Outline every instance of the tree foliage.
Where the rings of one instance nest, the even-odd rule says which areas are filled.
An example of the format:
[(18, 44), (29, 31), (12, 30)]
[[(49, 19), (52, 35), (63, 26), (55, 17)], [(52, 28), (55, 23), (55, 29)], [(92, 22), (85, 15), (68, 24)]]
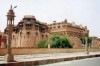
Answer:
[(86, 42), (85, 37), (81, 37), (80, 40), (81, 40), (81, 44), (84, 44), (85, 46)]
[(57, 35), (53, 35), (51, 38), (52, 41), (51, 46), (53, 48), (67, 48), (65, 47), (69, 48), (72, 48), (71, 44), (67, 37)]
[(87, 41), (88, 39), (87, 43), (89, 44), (92, 44), (92, 37), (88, 37)]
[(37, 45), (38, 48), (46, 48), (46, 46), (47, 40), (41, 40)]
[(38, 48), (44, 48), (48, 47), (48, 44), (50, 44), (51, 48), (72, 48), (72, 46), (68, 38), (64, 36), (56, 35), (52, 35), (50, 39), (48, 40), (43, 40), (41, 41), (37, 44)]
[(92, 37), (87, 37), (87, 40), (86, 39), (85, 37), (81, 37), (81, 39), (80, 37), (81, 43), (85, 45), (86, 44), (86, 40), (88, 42), (87, 43), (90, 47), (92, 43)]
[(91, 48), (92, 42), (92, 37), (88, 37), (87, 40), (88, 46), (90, 46)]

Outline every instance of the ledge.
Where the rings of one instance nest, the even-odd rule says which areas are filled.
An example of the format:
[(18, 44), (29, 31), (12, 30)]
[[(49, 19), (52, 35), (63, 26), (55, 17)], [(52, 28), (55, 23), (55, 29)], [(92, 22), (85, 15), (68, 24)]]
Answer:
[(94, 54), (96, 55), (91, 55), (83, 56), (69, 57), (60, 58), (52, 59), (54, 58), (50, 59), (38, 60), (30, 61), (16, 62), (12, 62), (0, 64), (0, 66), (31, 66), (40, 65), (47, 64), (60, 62), (65, 61), (69, 61), (83, 59), (87, 58), (100, 57), (100, 54)]

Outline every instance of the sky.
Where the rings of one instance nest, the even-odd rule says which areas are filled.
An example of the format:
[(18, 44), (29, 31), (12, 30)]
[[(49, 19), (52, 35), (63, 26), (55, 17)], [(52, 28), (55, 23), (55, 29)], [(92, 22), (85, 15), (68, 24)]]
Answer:
[(60, 22), (65, 20), (66, 18), (69, 23), (76, 22), (74, 23), (78, 25), (82, 24), (84, 26), (88, 26), (86, 27), (90, 30), (89, 31), (90, 36), (93, 36), (100, 37), (100, 28), (99, 30), (100, 24), (100, 0), (4, 0), (0, 1), (0, 23), (1, 21), (0, 26), (0, 31), (2, 31), (3, 32), (7, 24), (7, 16), (6, 18), (7, 13), (10, 8), (10, 5), (15, 6), (16, 6), (18, 7), (14, 9), (15, 15), (16, 15), (15, 20), (15, 26), (24, 16), (25, 15), (33, 15), (37, 18), (36, 19), (42, 22), (48, 23), (48, 24), (53, 22), (54, 21)]

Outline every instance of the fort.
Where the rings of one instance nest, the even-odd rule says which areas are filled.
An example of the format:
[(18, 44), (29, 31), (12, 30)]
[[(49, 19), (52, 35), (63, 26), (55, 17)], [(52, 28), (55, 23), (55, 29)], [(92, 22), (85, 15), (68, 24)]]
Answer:
[[(51, 35), (55, 34), (64, 36), (69, 37), (70, 40), (73, 47), (74, 48), (80, 48), (84, 47), (82, 46), (80, 38), (83, 36), (85, 37), (89, 37), (89, 31), (87, 27), (88, 26), (76, 25), (75, 22), (69, 23), (71, 22), (66, 21), (68, 20), (66, 19), (60, 22), (53, 21), (51, 24), (47, 24), (48, 22), (45, 23), (40, 21), (39, 20), (34, 17), (36, 16), (30, 15), (26, 15), (22, 18), (23, 19), (19, 21), (17, 25), (14, 25), (14, 17), (15, 17), (14, 13), (12, 9), (12, 7), (11, 7), (8, 12), (7, 15), (7, 26), (4, 31), (5, 32), (0, 32), (0, 48), (3, 48), (7, 46), (5, 45), (9, 42), (7, 41), (8, 39), (8, 34), (11, 34), (12, 40), (11, 44), (13, 48), (32, 48), (36, 47), (37, 43), (42, 40), (45, 39), (49, 40), (47, 39), (49, 39)], [(96, 37), (92, 37), (92, 47), (99, 48), (100, 44), (100, 39)], [(10, 30), (9, 32), (8, 26), (12, 25), (10, 26), (12, 26)]]
[[(82, 37), (84, 35), (86, 37), (90, 36), (89, 35), (89, 29), (88, 31), (87, 26), (77, 25), (73, 22), (71, 23), (68, 22), (66, 18), (64, 21), (60, 22), (53, 21), (53, 23), (49, 24), (41, 22), (34, 17), (36, 16), (29, 15), (25, 15), (23, 19), (19, 22), (18, 23), (18, 24), (13, 27), (12, 38), (12, 47), (26, 47), (28, 48), (35, 47), (38, 42), (43, 39), (48, 39), (52, 34), (56, 34), (60, 35), (67, 36), (70, 38), (71, 43), (72, 43), (74, 48), (82, 48), (82, 43), (81, 45), (80, 37)], [(7, 26), (6, 29), (5, 29), (3, 34), (3, 31), (0, 35), (0, 40), (1, 40), (0, 44), (1, 48), (4, 48), (5, 45), (3, 45), (7, 43)], [(93, 37), (93, 41), (95, 42), (92, 42), (96, 44), (92, 46), (94, 47), (98, 47), (100, 41), (99, 38)]]

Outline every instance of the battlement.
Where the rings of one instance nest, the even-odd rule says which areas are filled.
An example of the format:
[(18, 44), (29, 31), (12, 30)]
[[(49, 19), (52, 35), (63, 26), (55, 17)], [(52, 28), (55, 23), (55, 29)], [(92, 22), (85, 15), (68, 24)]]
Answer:
[(68, 20), (66, 19), (63, 21), (59, 22), (53, 21), (53, 23), (47, 25), (50, 26), (56, 25), (54, 26), (59, 25), (65, 25), (76, 28), (83, 29), (87, 29), (87, 26), (83, 26), (82, 24), (78, 25), (75, 24), (75, 22), (70, 23), (66, 21)]

